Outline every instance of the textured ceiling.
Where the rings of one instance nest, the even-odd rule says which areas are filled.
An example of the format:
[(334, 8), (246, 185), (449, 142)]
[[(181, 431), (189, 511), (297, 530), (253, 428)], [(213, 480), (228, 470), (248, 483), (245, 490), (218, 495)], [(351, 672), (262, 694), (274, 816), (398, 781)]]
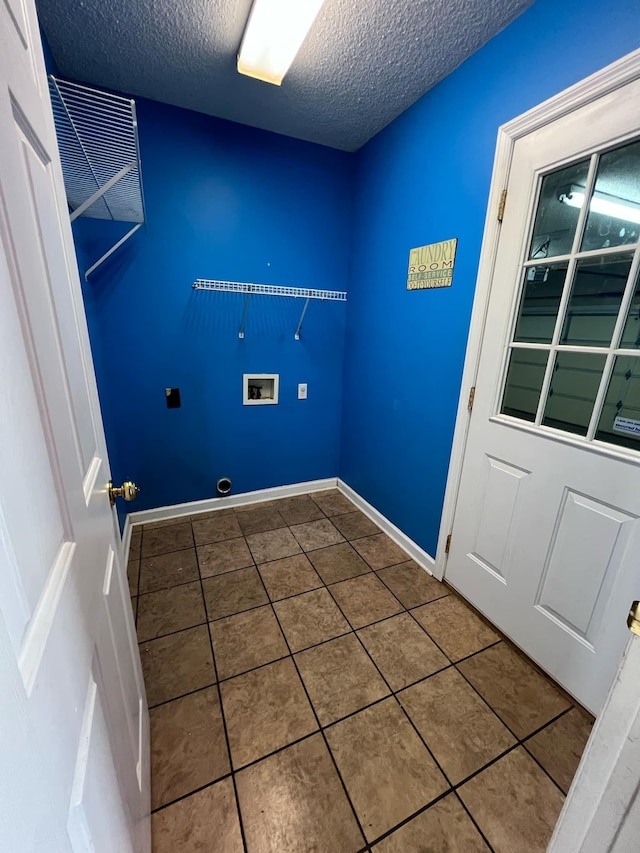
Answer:
[(530, 4), (529, 0), (327, 0), (281, 87), (277, 87), (239, 75), (235, 68), (235, 59), (252, 0), (37, 0), (41, 22), (62, 76), (175, 105), (352, 152), (367, 141), (510, 22)]

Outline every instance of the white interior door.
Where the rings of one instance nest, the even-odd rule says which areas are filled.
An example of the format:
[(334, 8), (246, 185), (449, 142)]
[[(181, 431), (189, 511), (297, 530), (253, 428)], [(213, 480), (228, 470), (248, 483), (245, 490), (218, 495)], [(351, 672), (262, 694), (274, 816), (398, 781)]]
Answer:
[(0, 756), (0, 850), (15, 853), (26, 851), (102, 851), (106, 853), (149, 852), (148, 717), (127, 586), (106, 489), (109, 473), (89, 346), (33, 0), (6, 0), (0, 6), (0, 388)]
[(509, 174), (506, 212), (498, 244), (448, 560), (445, 578), (591, 711), (598, 713), (614, 676), (627, 639), (625, 619), (630, 603), (640, 593), (640, 273), (640, 81), (636, 80), (516, 140)]

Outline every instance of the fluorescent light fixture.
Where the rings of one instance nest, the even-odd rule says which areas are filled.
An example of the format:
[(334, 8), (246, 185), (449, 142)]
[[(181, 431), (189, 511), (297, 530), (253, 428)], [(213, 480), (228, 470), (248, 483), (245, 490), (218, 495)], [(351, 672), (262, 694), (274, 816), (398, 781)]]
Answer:
[(237, 69), (239, 73), (276, 85), (280, 85), (309, 31), (322, 5), (325, 0), (254, 0), (237, 59)]
[[(631, 206), (633, 203), (625, 204), (615, 200), (614, 196), (606, 197), (601, 193), (596, 193), (592, 198), (590, 204), (591, 211), (612, 217), (621, 220), (640, 224), (640, 207)], [(583, 189), (571, 187), (569, 192), (561, 192), (559, 196), (560, 201), (572, 207), (581, 208), (585, 200), (585, 195)]]

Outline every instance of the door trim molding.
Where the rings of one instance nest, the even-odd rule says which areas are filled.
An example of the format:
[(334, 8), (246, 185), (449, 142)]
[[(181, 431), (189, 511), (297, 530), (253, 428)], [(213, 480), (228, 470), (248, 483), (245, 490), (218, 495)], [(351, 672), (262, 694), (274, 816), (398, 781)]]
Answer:
[[(517, 140), (639, 78), (640, 74), (640, 48), (498, 128), (496, 149), (472, 312), (455, 427), (433, 575), (441, 581), (445, 575), (447, 555), (445, 551), (447, 538), (452, 530), (471, 414), (467, 407), (470, 388), (476, 384), (480, 353), (486, 322), (486, 317), (500, 231), (497, 213), (501, 195), (507, 185), (515, 144)], [(506, 208), (508, 214), (509, 201), (507, 197)]]

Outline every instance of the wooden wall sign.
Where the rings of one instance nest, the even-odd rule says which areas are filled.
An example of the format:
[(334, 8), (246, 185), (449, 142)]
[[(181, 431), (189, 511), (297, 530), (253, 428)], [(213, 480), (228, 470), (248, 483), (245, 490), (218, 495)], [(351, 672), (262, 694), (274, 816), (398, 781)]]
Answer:
[(407, 284), (407, 290), (418, 290), (445, 287), (451, 286), (457, 245), (457, 237), (452, 239), (416, 248), (410, 250)]

